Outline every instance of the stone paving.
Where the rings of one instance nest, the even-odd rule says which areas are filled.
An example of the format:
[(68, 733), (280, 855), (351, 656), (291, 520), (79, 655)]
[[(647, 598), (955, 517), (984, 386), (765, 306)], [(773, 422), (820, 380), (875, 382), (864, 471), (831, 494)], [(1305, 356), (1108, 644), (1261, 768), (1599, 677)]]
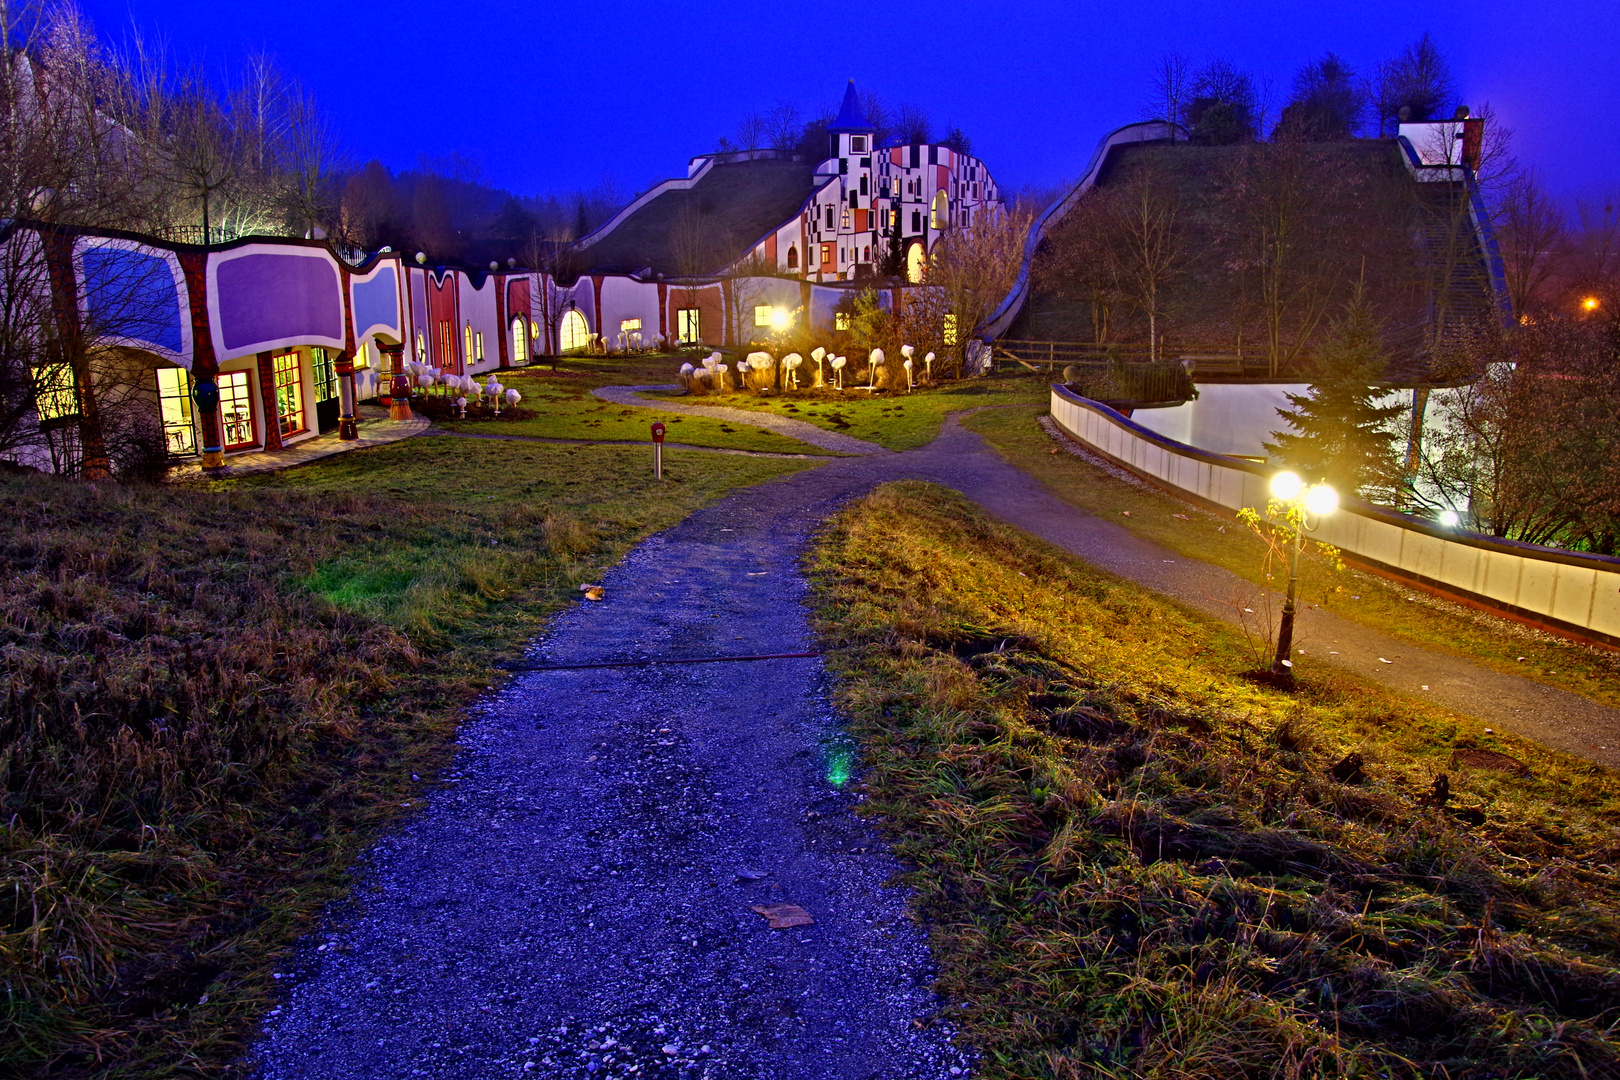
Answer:
[(304, 440), (282, 450), (249, 452), (227, 456), (224, 468), (206, 471), (194, 462), (174, 468), (169, 475), (170, 482), (187, 482), (205, 479), (238, 478), (292, 467), (353, 450), (387, 444), (418, 435), (429, 429), (432, 423), (425, 417), (416, 414), (406, 421), (390, 420), (386, 409), (363, 406), (359, 409), (358, 440), (343, 441), (335, 431)]

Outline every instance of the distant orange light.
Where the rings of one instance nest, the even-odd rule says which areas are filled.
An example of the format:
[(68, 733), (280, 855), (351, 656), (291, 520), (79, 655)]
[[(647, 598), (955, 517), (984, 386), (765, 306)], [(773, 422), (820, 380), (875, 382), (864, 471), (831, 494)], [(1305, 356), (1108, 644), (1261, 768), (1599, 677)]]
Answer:
[(1598, 308), (1600, 304), (1599, 298), (1594, 297), (1588, 297), (1582, 300), (1582, 308), (1587, 311), (1592, 311)]

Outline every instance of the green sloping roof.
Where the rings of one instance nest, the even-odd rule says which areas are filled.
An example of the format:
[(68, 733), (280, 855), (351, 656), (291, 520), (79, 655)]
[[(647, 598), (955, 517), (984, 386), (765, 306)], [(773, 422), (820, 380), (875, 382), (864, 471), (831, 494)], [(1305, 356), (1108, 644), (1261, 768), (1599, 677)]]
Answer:
[(587, 273), (634, 273), (650, 267), (654, 273), (672, 276), (717, 273), (738, 260), (767, 233), (795, 216), (813, 190), (813, 165), (804, 161), (757, 160), (715, 163), (692, 188), (666, 190), (629, 215), (598, 241), (577, 251)]

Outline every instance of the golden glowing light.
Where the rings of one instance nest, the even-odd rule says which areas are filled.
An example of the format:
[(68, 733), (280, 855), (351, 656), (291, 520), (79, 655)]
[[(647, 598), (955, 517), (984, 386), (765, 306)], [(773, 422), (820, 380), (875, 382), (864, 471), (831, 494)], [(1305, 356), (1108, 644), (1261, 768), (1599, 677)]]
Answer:
[(1273, 478), (1270, 485), (1270, 489), (1273, 496), (1281, 500), (1289, 502), (1295, 500), (1303, 489), (1303, 482), (1297, 474), (1287, 471), (1276, 474)]
[(1338, 497), (1336, 491), (1327, 484), (1319, 484), (1310, 488), (1305, 495), (1305, 506), (1308, 512), (1320, 517), (1331, 513), (1338, 507)]
[(773, 308), (770, 318), (771, 327), (778, 331), (787, 329), (793, 321), (792, 313), (781, 308)]
[(1589, 312), (1596, 310), (1600, 305), (1599, 298), (1590, 296), (1583, 299), (1581, 303), (1582, 309)]

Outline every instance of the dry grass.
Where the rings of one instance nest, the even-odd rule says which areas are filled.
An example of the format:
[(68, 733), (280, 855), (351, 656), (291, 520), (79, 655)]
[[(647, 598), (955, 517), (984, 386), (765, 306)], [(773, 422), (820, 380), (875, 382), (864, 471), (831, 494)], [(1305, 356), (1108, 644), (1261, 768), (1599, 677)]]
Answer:
[[(1244, 680), (1249, 655), (1229, 631), (994, 522), (943, 488), (890, 484), (844, 514), (822, 541), (816, 568), (819, 615), (861, 751), (869, 807), (897, 837), (942, 964), (941, 980), (992, 1078), (1284, 1076), (1571, 1077), (1620, 1075), (1620, 787), (1613, 774), (1343, 675), (1314, 671), (1292, 696)], [(1480, 766), (1503, 760), (1482, 750), (1524, 761), (1529, 773)]]
[(642, 454), (620, 447), (565, 447), (430, 438), (347, 454), (283, 473), (201, 488), (96, 486), (42, 477), (0, 479), (0, 694), (0, 1072), (13, 1077), (228, 1075), (246, 1034), (274, 996), (269, 974), (279, 954), (345, 886), (344, 868), (380, 827), (398, 816), (446, 758), (460, 711), (558, 606), (637, 540), (734, 487), (796, 470), (802, 463), (704, 455), (702, 463), (671, 457), (666, 485), (652, 482)]
[[(1301, 596), (1349, 620), (1395, 635), (1427, 649), (1459, 655), (1492, 668), (1577, 693), (1609, 706), (1620, 707), (1620, 652), (1551, 635), (1492, 614), (1475, 611), (1433, 597), (1388, 578), (1362, 572), (1335, 573), (1324, 559), (1309, 557), (1301, 563)], [(1034, 421), (1044, 408), (1017, 408), (978, 413), (963, 424), (983, 436), (1007, 459), (1033, 475), (1063, 500), (1189, 557), (1218, 565), (1258, 584), (1262, 583), (1263, 544), (1242, 526), (1204, 512), (1144, 482), (1127, 482), (1070, 452), (1051, 453), (1057, 444)]]

